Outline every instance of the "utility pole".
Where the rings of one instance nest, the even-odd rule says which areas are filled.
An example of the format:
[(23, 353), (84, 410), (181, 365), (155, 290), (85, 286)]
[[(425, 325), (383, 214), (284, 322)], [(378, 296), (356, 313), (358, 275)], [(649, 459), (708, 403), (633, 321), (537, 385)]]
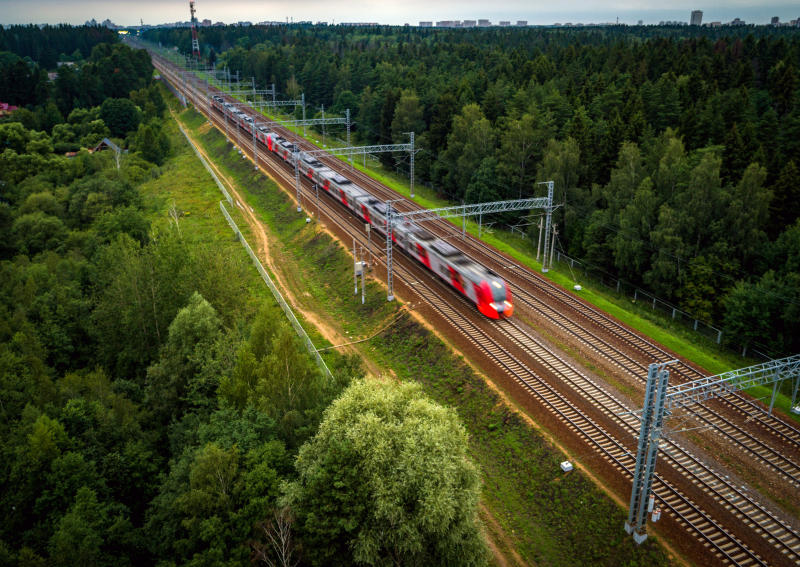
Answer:
[(297, 201), (297, 212), (302, 212), (301, 199), (301, 188), (299, 172), (299, 151), (298, 146), (295, 142), (293, 145), (293, 157), (295, 168), (295, 178)]
[(365, 273), (363, 257), (364, 257), (364, 251), (363, 246), (361, 248), (360, 265), (362, 289), (362, 293), (361, 300), (362, 306), (365, 302)]
[(259, 170), (258, 161), (258, 152), (256, 134), (256, 124), (255, 119), (251, 125), (252, 137), (253, 150), (254, 162), (254, 170), (257, 171)]
[(358, 271), (357, 267), (358, 265), (358, 261), (356, 251), (356, 242), (354, 237), (353, 239), (353, 256), (355, 264), (354, 267), (354, 295), (357, 295), (358, 291)]
[(551, 224), (552, 218), (553, 205), (554, 181), (548, 181), (538, 183), (546, 185), (548, 189), (547, 204), (545, 208), (545, 221), (544, 240), (543, 245), (544, 255), (542, 263), (542, 272), (545, 273), (548, 271), (548, 250), (549, 246)]
[(322, 139), (323, 147), (325, 147), (325, 135), (326, 133), (325, 128), (325, 124), (324, 120), (325, 118), (325, 114), (324, 105), (321, 106), (322, 120), (323, 118), (322, 127)]
[(626, 532), (632, 535), (636, 543), (640, 544), (647, 538), (646, 527), (647, 515), (650, 510), (652, 486), (657, 454), (663, 425), (664, 407), (666, 401), (669, 373), (666, 367), (670, 362), (649, 365), (643, 412), (635, 465), (628, 518), (624, 526)]
[(537, 253), (536, 260), (539, 261), (540, 257), (541, 246), (542, 232), (543, 225), (542, 220), (540, 216), (538, 226), (539, 230), (539, 234), (537, 244)]
[(410, 139), (410, 148), (409, 152), (410, 158), (410, 198), (413, 199), (415, 195), (414, 194), (414, 159), (415, 151), (414, 147), (415, 139), (415, 132), (408, 132)]
[(370, 256), (370, 260), (369, 265), (371, 266), (373, 262), (372, 256), (371, 243), (371, 225), (368, 223), (365, 224), (365, 229), (368, 235), (368, 249)]

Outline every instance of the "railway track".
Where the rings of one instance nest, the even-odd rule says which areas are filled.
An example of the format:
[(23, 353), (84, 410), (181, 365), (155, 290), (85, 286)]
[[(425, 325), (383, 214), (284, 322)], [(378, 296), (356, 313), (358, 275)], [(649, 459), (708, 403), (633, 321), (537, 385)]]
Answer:
[[(560, 378), (567, 378), (571, 388), (585, 400), (595, 400), (592, 404), (593, 410), (627, 433), (635, 435), (638, 430), (638, 420), (632, 416), (624, 405), (537, 342), (515, 322), (509, 321), (487, 326), (486, 321), (475, 321), (463, 313), (475, 313), (471, 305), (457, 296), (446, 291), (441, 283), (425, 281), (434, 279), (428, 272), (409, 276), (410, 270), (405, 261), (397, 263), (397, 275), (411, 290), (424, 285), (429, 294), (449, 296), (447, 302), (428, 302), (428, 306), (513, 380), (525, 388), (571, 431), (585, 441), (607, 461), (630, 479), (634, 459), (625, 445), (611, 434), (565, 396), (497, 343), (497, 330), (506, 341)], [(800, 562), (800, 542), (796, 533), (723, 477), (711, 471), (685, 450), (676, 446), (666, 450), (667, 461), (693, 486), (697, 486), (754, 532), (763, 536), (780, 555), (795, 564)], [(742, 565), (763, 565), (764, 560), (734, 534), (724, 528), (697, 504), (659, 475), (656, 485), (656, 493), (669, 514), (689, 531), (723, 563)], [(205, 94), (195, 85), (182, 85), (183, 80), (160, 61), (160, 71), (172, 79), (202, 110)], [(334, 205), (330, 213), (338, 218), (349, 235), (364, 244), (363, 233), (354, 226), (355, 220)], [(258, 166), (269, 168), (291, 186), (295, 178), (279, 165), (267, 164), (265, 151), (259, 153)], [(238, 145), (246, 150), (251, 141), (249, 136), (230, 132), (236, 136)], [(220, 118), (212, 113), (208, 116), (221, 130)], [(310, 188), (303, 185), (307, 198), (311, 198)], [(347, 168), (340, 161), (334, 160), (340, 170)], [(631, 357), (620, 353), (630, 366)], [(373, 192), (374, 184), (363, 182)]]
[[(521, 285), (518, 277), (508, 277), (508, 259), (479, 243), (470, 245), (465, 252), (478, 262), (488, 266), (501, 275), (511, 287), (518, 309), (520, 304), (559, 327), (581, 344), (630, 377), (643, 383), (649, 363), (673, 360), (674, 356), (569, 294), (556, 288), (531, 272)], [(781, 420), (767, 415), (743, 396), (733, 395), (730, 400), (722, 399), (723, 403), (740, 414), (746, 422), (754, 421), (767, 431), (768, 439), (760, 439), (743, 427), (703, 406), (696, 406), (683, 411), (700, 426), (716, 430), (729, 442), (740, 447), (742, 451), (761, 462), (791, 485), (800, 486), (800, 466), (797, 462), (800, 446), (800, 432)], [(377, 183), (357, 170), (347, 169), (347, 174), (378, 197), (385, 199), (396, 198), (397, 194)], [(444, 222), (427, 228), (445, 238), (462, 238), (457, 228)], [(694, 368), (682, 362), (677, 366), (678, 383), (698, 378), (703, 375)], [(528, 290), (529, 282), (535, 283), (538, 291), (555, 302), (561, 309)], [(408, 202), (397, 205), (401, 211), (419, 209)], [(625, 345), (642, 356), (636, 358), (612, 341)], [(328, 158), (326, 165), (343, 169), (340, 161)], [(785, 445), (779, 449), (771, 444), (776, 441)], [(586, 321), (593, 323), (598, 329), (592, 330)], [(792, 454), (786, 455), (786, 444)], [(578, 322), (584, 320), (584, 327)], [(512, 263), (513, 268), (521, 269)]]
[[(501, 275), (510, 287), (518, 309), (522, 305), (555, 325), (617, 369), (643, 385), (649, 363), (674, 360), (675, 356), (590, 306), (531, 272), (512, 263), (511, 268), (517, 270), (509, 274), (509, 259), (471, 237), (467, 241), (461, 240), (461, 248), (476, 261), (488, 266)], [(688, 407), (683, 411), (700, 426), (716, 430), (727, 440), (783, 478), (791, 486), (800, 486), (800, 431), (777, 417), (769, 415), (739, 393), (719, 399), (718, 403), (737, 413), (747, 425), (748, 429), (735, 423), (722, 414), (713, 412), (703, 406)], [(679, 360), (678, 364), (670, 367), (672, 383), (682, 383), (704, 376), (697, 369)], [(396, 198), (397, 194), (385, 188), (358, 171), (358, 182), (383, 199)], [(461, 233), (450, 223), (437, 223), (427, 228), (445, 238), (461, 238)], [(754, 423), (761, 428), (765, 438), (759, 438), (750, 432), (749, 426)], [(406, 202), (399, 206), (400, 210), (411, 210), (420, 208)], [(531, 283), (535, 287), (537, 295), (529, 291)], [(353, 171), (347, 171), (354, 178)]]

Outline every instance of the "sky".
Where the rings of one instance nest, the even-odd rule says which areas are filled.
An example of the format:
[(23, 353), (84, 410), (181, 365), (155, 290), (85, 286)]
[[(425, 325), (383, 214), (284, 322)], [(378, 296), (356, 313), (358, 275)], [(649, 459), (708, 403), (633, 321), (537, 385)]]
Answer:
[[(703, 22), (718, 21), (727, 22), (738, 16), (749, 23), (767, 24), (773, 15), (784, 21), (800, 18), (800, 2), (780, 0), (691, 0), (622, 0), (615, 2), (595, 0), (503, 0), (495, 3), (484, 0), (207, 0), (196, 0), (197, 18), (230, 23), (241, 21), (279, 21), (374, 22), (399, 25), (407, 23), (415, 26), (421, 21), (487, 19), (494, 23), (504, 20), (527, 20), (529, 24), (582, 23), (620, 22), (634, 24), (641, 20), (646, 24), (655, 24), (663, 20), (689, 21), (690, 10), (698, 9), (704, 11)], [(155, 24), (189, 20), (188, 0), (27, 0), (0, 0), (0, 24), (51, 23), (81, 24), (93, 18), (99, 22), (108, 18), (118, 25)]]

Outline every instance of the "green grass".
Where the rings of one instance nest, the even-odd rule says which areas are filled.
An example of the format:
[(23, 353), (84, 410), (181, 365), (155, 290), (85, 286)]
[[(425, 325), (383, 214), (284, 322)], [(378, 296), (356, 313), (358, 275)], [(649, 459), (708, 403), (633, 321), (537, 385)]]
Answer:
[[(482, 378), (432, 334), (402, 314), (401, 319), (363, 346), (365, 354), (404, 380), (418, 380), (433, 399), (456, 408), (471, 436), (471, 452), (483, 471), (483, 500), (526, 561), (551, 565), (665, 565), (670, 563), (664, 551), (653, 538), (640, 547), (633, 544), (621, 528), (626, 515), (598, 488), (578, 471), (565, 476), (557, 466), (565, 457), (503, 404)], [(353, 295), (352, 262), (344, 247), (296, 212), (294, 202), (265, 177), (254, 173), (250, 161), (242, 160), (218, 132), (213, 129), (196, 136), (202, 145), (245, 194), (249, 203), (266, 224), (282, 255), (283, 274), (295, 287), (297, 297), (308, 307), (328, 313), (344, 334), (358, 338), (374, 333), (393, 317), (400, 305), (386, 302), (384, 287), (369, 282), (365, 306)], [(317, 334), (315, 344), (327, 344)]]

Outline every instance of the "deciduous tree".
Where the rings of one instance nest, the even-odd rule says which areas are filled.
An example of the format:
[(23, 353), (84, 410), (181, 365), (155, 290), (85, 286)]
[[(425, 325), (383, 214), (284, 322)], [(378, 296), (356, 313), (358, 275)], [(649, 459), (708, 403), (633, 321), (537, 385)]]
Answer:
[(478, 472), (468, 455), (466, 433), (453, 412), (425, 399), (418, 385), (358, 380), (330, 406), (316, 436), (301, 448), (296, 464), (300, 478), (289, 487), (287, 499), (297, 517), (295, 525), (304, 544), (308, 560), (314, 565), (383, 564), (406, 565), (485, 565), (487, 556), (477, 519), (477, 507), (480, 488)]

